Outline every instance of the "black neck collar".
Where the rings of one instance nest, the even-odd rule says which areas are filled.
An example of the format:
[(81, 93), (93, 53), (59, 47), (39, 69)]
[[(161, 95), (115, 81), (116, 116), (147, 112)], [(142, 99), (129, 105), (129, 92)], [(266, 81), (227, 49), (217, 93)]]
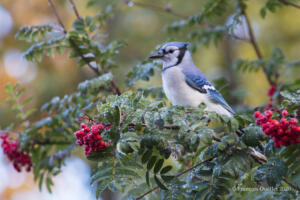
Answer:
[(184, 47), (179, 49), (180, 52), (178, 56), (178, 61), (173, 65), (168, 66), (164, 68), (163, 68), (162, 72), (166, 71), (168, 69), (178, 65), (181, 63), (187, 49), (188, 48)]

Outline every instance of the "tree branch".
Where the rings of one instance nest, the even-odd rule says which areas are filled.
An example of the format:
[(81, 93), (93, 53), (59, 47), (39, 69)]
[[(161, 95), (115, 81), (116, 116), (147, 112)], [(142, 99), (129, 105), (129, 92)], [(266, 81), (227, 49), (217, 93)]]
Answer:
[(71, 5), (78, 20), (82, 21), (82, 18), (80, 16), (76, 6), (73, 0), (69, 0)]
[[(177, 178), (194, 169), (205, 163), (210, 161), (216, 157), (211, 157), (213, 158), (210, 158), (201, 162), (200, 162), (197, 164), (181, 172), (174, 176), (174, 178)], [(143, 194), (136, 198), (136, 200), (140, 200), (141, 199), (147, 195), (160, 188), (157, 186), (155, 187)]]
[(48, 0), (48, 2), (52, 10), (56, 17), (59, 24), (62, 28), (64, 33), (66, 34), (67, 32), (63, 23), (56, 9), (54, 4), (53, 4), (52, 0)]
[(145, 8), (151, 9), (154, 10), (161, 12), (163, 12), (168, 13), (172, 15), (183, 19), (187, 19), (189, 17), (187, 16), (186, 16), (180, 13), (174, 11), (169, 7), (168, 6), (166, 7), (165, 8), (150, 4), (128, 0), (123, 0), (124, 3), (130, 5), (130, 4)]
[(296, 8), (300, 9), (300, 5), (298, 5), (294, 3), (287, 0), (277, 0), (279, 1), (286, 5), (295, 7)]
[[(255, 51), (258, 58), (262, 60), (263, 58), (261, 51), (258, 45), (255, 37), (253, 31), (249, 18), (245, 10), (242, 11), (242, 12), (246, 20), (247, 25), (249, 32), (250, 39), (250, 43), (251, 43)], [(276, 83), (272, 80), (270, 76), (268, 76), (266, 67), (262, 64), (262, 68), (265, 75), (270, 85), (276, 85)]]
[[(98, 69), (91, 65), (91, 64), (84, 55), (81, 51), (80, 49), (72, 39), (69, 39), (71, 46), (75, 49), (73, 50), (77, 51), (81, 58), (98, 76), (101, 75)], [(57, 19), (58, 22), (63, 29), (63, 31), (66, 35), (67, 31), (57, 11), (55, 6), (52, 1), (53, 0), (48, 0), (50, 6)], [(111, 82), (111, 84), (112, 92), (115, 94), (120, 95), (121, 93), (119, 88), (114, 81), (113, 79)], [(79, 14), (75, 4), (72, 0), (70, 0), (70, 2), (77, 18), (78, 20), (82, 20)]]
[(283, 181), (289, 185), (291, 187), (296, 190), (300, 191), (300, 187), (299, 189), (298, 187), (294, 185), (284, 177), (283, 176)]
[[(261, 165), (265, 164), (263, 163), (268, 161), (267, 158), (263, 159), (259, 159), (259, 158), (254, 155), (256, 154), (251, 154), (251, 153), (249, 154), (253, 157), (255, 161)], [(299, 189), (296, 185), (294, 185), (289, 181), (288, 181), (286, 177), (282, 177), (282, 180), (286, 183), (291, 187), (296, 190), (300, 191), (300, 187)]]

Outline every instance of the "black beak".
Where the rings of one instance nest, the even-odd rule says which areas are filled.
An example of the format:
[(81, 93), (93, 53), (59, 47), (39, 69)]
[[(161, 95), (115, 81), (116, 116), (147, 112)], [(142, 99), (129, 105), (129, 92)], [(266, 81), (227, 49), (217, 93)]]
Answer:
[(149, 56), (149, 58), (154, 59), (158, 59), (163, 57), (164, 55), (162, 51), (158, 51), (156, 52), (155, 52)]

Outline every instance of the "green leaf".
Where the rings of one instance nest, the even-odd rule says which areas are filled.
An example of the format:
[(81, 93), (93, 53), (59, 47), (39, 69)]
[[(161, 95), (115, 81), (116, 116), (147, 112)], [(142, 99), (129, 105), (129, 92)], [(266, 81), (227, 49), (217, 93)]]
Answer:
[(165, 182), (169, 182), (173, 180), (175, 176), (167, 175), (161, 175), (161, 177)]
[(121, 122), (121, 110), (119, 106), (115, 106), (114, 109), (114, 114), (113, 112), (114, 118), (114, 124), (115, 126), (119, 126)]
[(125, 178), (135, 179), (140, 177), (140, 175), (134, 171), (134, 170), (121, 167), (117, 167), (116, 170), (116, 177)]
[(164, 161), (164, 159), (159, 159), (156, 163), (154, 169), (154, 173), (157, 174), (160, 170), (163, 165)]
[(42, 189), (43, 182), (44, 178), (44, 173), (41, 173), (39, 179), (39, 183), (38, 184), (40, 192)]
[(244, 133), (241, 138), (244, 143), (248, 146), (255, 146), (259, 145), (260, 139), (261, 141), (264, 137), (264, 133), (262, 131), (261, 127), (255, 126), (250, 126), (243, 129)]
[(30, 109), (26, 111), (24, 115), (25, 120), (26, 119), (31, 115), (37, 111), (36, 109)]
[(85, 28), (85, 26), (83, 20), (76, 19), (73, 24), (74, 25), (72, 25), (76, 32), (81, 33), (79, 34), (83, 34), (86, 33)]
[(51, 186), (53, 185), (53, 181), (52, 181), (51, 177), (48, 176), (46, 179), (46, 183), (47, 191), (48, 189), (49, 193), (52, 193)]
[(92, 175), (91, 178), (91, 184), (96, 183), (94, 182), (99, 182), (106, 179), (112, 179), (113, 177), (113, 167), (110, 165), (104, 165), (99, 167), (98, 167)]
[(150, 180), (149, 175), (149, 171), (147, 171), (145, 176), (147, 185), (150, 186)]
[(162, 169), (160, 172), (160, 174), (165, 174), (169, 172), (172, 168), (173, 167), (169, 165), (163, 168)]
[(113, 151), (112, 147), (109, 147), (103, 150), (95, 151), (94, 151), (90, 154), (92, 155), (87, 156), (87, 159), (92, 161), (103, 162), (101, 161), (106, 161), (113, 156)]
[(287, 167), (285, 166), (283, 161), (279, 160), (276, 158), (270, 158), (267, 163), (266, 163), (258, 168), (254, 174), (254, 177), (257, 183), (261, 184), (266, 180), (269, 186), (278, 188), (284, 176), (285, 177), (288, 171)]
[(126, 83), (130, 86), (134, 85), (137, 81), (141, 79), (141, 80), (148, 81), (150, 80), (150, 77), (154, 75), (154, 69), (161, 68), (157, 65), (159, 64), (155, 62), (151, 63), (150, 62), (143, 64), (139, 64), (135, 67), (127, 74), (127, 78)]
[(285, 90), (281, 92), (280, 91), (280, 95), (284, 97), (285, 99), (286, 100), (291, 103), (298, 104), (300, 103), (300, 90), (297, 90), (297, 92), (292, 92)]
[(156, 183), (160, 188), (164, 190), (168, 190), (168, 189), (159, 179), (156, 175), (154, 175), (154, 179)]
[(219, 142), (218, 144), (218, 148), (220, 151), (224, 151), (225, 150), (227, 146), (226, 143), (223, 142)]
[(149, 159), (153, 152), (152, 149), (148, 149), (143, 155), (141, 161), (142, 159), (142, 163), (145, 164)]
[(98, 182), (96, 193), (96, 197), (99, 198), (104, 190), (106, 189), (111, 182), (111, 180), (107, 179), (108, 180), (104, 180), (99, 183)]
[(157, 156), (152, 156), (148, 162), (147, 165), (147, 170), (151, 170), (155, 163), (157, 158)]
[(30, 102), (33, 98), (34, 97), (29, 97), (25, 99), (22, 103), (23, 106)]

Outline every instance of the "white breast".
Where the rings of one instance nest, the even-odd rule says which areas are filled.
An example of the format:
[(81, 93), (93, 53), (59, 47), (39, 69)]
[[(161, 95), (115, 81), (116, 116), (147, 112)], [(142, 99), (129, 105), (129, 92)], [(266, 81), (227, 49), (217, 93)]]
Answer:
[(220, 114), (224, 114), (230, 116), (232, 116), (229, 112), (220, 105), (214, 103), (210, 101), (206, 94), (201, 93), (198, 91), (190, 87), (185, 81), (185, 79), (183, 73), (181, 72), (181, 68), (177, 67), (171, 67), (162, 73), (162, 77), (163, 87), (165, 93), (170, 102), (174, 105), (190, 106), (195, 107), (199, 106), (202, 103), (206, 104), (206, 110), (210, 111), (214, 111)]
[(163, 88), (165, 93), (167, 97), (173, 105), (177, 105), (197, 107), (200, 103), (207, 103), (208, 100), (205, 95), (193, 89), (189, 86), (186, 84), (184, 76), (181, 71), (181, 68), (177, 67), (172, 67), (163, 72), (162, 75)]

